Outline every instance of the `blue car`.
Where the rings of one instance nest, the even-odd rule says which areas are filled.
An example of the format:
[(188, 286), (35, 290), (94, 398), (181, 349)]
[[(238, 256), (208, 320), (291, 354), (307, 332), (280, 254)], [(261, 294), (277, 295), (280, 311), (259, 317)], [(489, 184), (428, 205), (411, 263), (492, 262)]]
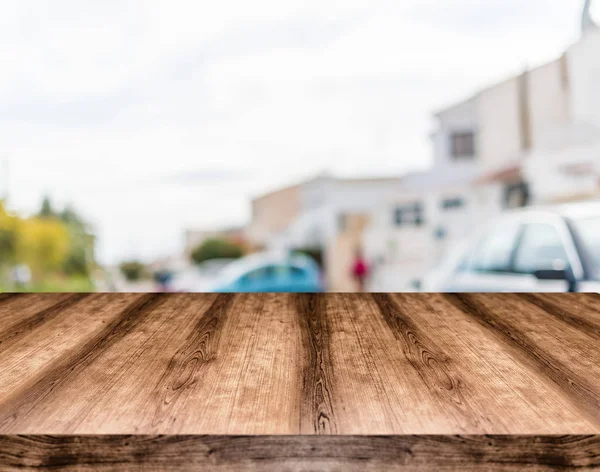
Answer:
[(225, 268), (223, 272), (207, 291), (218, 292), (240, 292), (244, 293), (257, 292), (275, 293), (280, 292), (310, 293), (323, 291), (320, 269), (314, 260), (307, 256), (301, 255), (292, 255), (254, 254), (232, 263)]

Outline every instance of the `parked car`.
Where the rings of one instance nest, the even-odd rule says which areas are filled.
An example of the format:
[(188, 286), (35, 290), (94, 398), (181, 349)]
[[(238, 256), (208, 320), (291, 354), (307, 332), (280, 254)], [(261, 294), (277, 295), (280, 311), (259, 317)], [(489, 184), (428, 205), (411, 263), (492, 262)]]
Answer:
[(235, 260), (233, 259), (220, 258), (222, 259), (216, 259), (208, 260), (198, 265), (194, 265), (184, 270), (174, 274), (168, 284), (169, 291), (176, 292), (194, 292), (201, 291), (208, 284), (214, 282), (225, 268)]
[(313, 259), (304, 255), (292, 255), (288, 253), (260, 253), (244, 257), (228, 265), (212, 283), (208, 283), (198, 291), (215, 292), (309, 292), (323, 292), (319, 267)]
[(423, 280), (422, 290), (433, 292), (558, 292), (563, 291), (600, 292), (600, 201), (568, 204), (551, 207), (530, 208), (509, 212), (477, 232), (447, 256), (440, 266)]

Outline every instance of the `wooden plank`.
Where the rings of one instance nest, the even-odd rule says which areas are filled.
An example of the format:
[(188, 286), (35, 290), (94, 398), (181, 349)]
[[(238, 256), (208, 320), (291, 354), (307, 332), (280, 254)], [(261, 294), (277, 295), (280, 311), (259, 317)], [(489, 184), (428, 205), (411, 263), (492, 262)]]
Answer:
[(598, 341), (600, 341), (600, 296), (597, 294), (561, 294), (552, 293), (548, 294), (519, 294), (518, 296), (524, 300), (537, 306), (547, 313), (563, 321), (576, 329), (580, 329)]
[(289, 295), (257, 294), (238, 294), (230, 306), (222, 327), (221, 341), (216, 349), (197, 387), (190, 390), (184, 414), (178, 417), (176, 431), (188, 434), (201, 433), (210, 434), (293, 434), (298, 432), (298, 390), (299, 375), (297, 354), (299, 333), (295, 321), (293, 306)]
[[(439, 294), (427, 294), (416, 297), (409, 294), (396, 294), (390, 296), (393, 315), (403, 323), (405, 342), (413, 352), (414, 362), (423, 373), (423, 378), (429, 385), (431, 390), (439, 392), (439, 401), (449, 409), (441, 418), (460, 413), (472, 420), (473, 424), (463, 423), (463, 431), (455, 429), (449, 432), (471, 434), (477, 431), (486, 434), (587, 434), (597, 432), (598, 427), (574, 399), (565, 397), (564, 393), (539, 372), (522, 363), (500, 339), (486, 327), (479, 325)], [(427, 431), (436, 434), (433, 424)], [(428, 340), (423, 333), (434, 336)]]
[(201, 470), (225, 472), (234, 471), (347, 471), (351, 472), (408, 471), (427, 472), (450, 471), (490, 471), (509, 472), (561, 470), (600, 470), (600, 436), (254, 436), (139, 436), (0, 436), (0, 463), (6, 471), (64, 470), (69, 471), (178, 471)]
[[(104, 330), (92, 340), (87, 340), (83, 348), (73, 355), (67, 366), (77, 362), (89, 352), (89, 346), (100, 347), (89, 354), (95, 358), (84, 368), (80, 368), (63, 377), (59, 385), (52, 383), (52, 390), (39, 400), (33, 414), (21, 414), (9, 431), (24, 434), (43, 428), (50, 433), (93, 434), (117, 432), (134, 433), (143, 425), (139, 423), (148, 419), (147, 415), (142, 413), (152, 398), (151, 393), (161, 374), (165, 372), (170, 358), (189, 334), (198, 318), (202, 316), (217, 296), (204, 297), (200, 300), (193, 300), (183, 295), (175, 295), (159, 299), (154, 296), (144, 296), (138, 300), (141, 304), (130, 306), (115, 320), (117, 324), (131, 316), (135, 316), (118, 338), (112, 337), (109, 344), (103, 340), (113, 336), (114, 326)], [(89, 317), (99, 316), (99, 312), (92, 312)], [(130, 329), (135, 322), (135, 329)]]
[[(118, 316), (123, 307), (137, 299), (137, 296), (99, 294), (88, 297), (84, 306), (72, 302), (80, 299), (68, 298), (66, 304), (55, 297), (48, 297), (50, 304), (38, 305), (36, 296), (21, 298), (19, 308), (23, 310), (23, 319), (29, 327), (24, 331), (20, 322), (11, 323), (1, 331), (5, 334), (6, 346), (0, 353), (0, 418), (7, 398), (19, 396), (22, 388), (28, 388), (42, 377), (58, 363), (64, 362), (64, 355), (82, 343), (88, 335), (93, 335), (103, 331), (111, 320)], [(61, 304), (61, 310), (55, 313), (56, 302)], [(26, 301), (32, 298), (33, 312)], [(48, 316), (49, 311), (54, 311)]]
[(339, 431), (334, 414), (333, 400), (334, 398), (330, 339), (331, 335), (326, 313), (325, 301), (323, 295), (313, 294), (296, 295), (296, 306), (298, 321), (302, 334), (303, 358), (302, 375), (302, 387), (300, 399), (301, 406), (300, 427), (298, 433), (303, 434), (337, 434)]
[(511, 348), (515, 359), (529, 366), (532, 373), (542, 374), (549, 385), (554, 384), (571, 403), (580, 406), (594, 423), (596, 427), (600, 426), (600, 351), (589, 327), (565, 322), (561, 317), (551, 316), (544, 310), (533, 304), (514, 295), (500, 294), (451, 294), (446, 296), (448, 300), (470, 317), (489, 330), (501, 341)]
[(401, 470), (402, 465), (412, 470), (546, 470), (550, 467), (598, 467), (600, 424), (600, 297), (594, 295), (462, 294), (180, 294), (0, 295), (0, 434), (22, 434), (0, 438), (0, 469), (47, 467), (70, 470), (183, 470), (189, 465), (218, 470)]
[[(40, 305), (40, 296), (31, 297), (33, 310), (1, 332), (15, 334), (0, 361), (0, 433), (106, 434), (363, 434), (591, 434), (599, 431), (600, 361), (594, 329), (598, 314), (561, 306), (559, 297), (537, 298), (520, 295), (356, 295), (340, 294), (118, 295), (100, 294), (81, 299), (48, 297), (49, 303)], [(10, 296), (4, 303), (28, 309), (22, 296), (17, 306)], [(588, 297), (581, 306), (596, 302)]]
[[(121, 297), (114, 300), (129, 303), (123, 311), (101, 304), (107, 302), (101, 296), (97, 299), (99, 311), (104, 306), (106, 310), (101, 313), (111, 317), (109, 322), (103, 316), (94, 316), (95, 311), (93, 303), (85, 310), (75, 312), (76, 320), (66, 319), (59, 320), (68, 324), (58, 323), (50, 338), (46, 329), (35, 330), (34, 335), (26, 340), (27, 355), (32, 357), (34, 366), (39, 362), (39, 352), (35, 350), (40, 343), (44, 348), (43, 355), (47, 357), (46, 350), (51, 350), (52, 360), (44, 365), (45, 369), (38, 369), (35, 376), (18, 387), (7, 391), (7, 395), (0, 404), (0, 431), (11, 433), (28, 414), (34, 417), (33, 424), (37, 422), (38, 413), (36, 409), (59, 387), (67, 383), (79, 373), (89, 368), (104, 351), (134, 330), (147, 310), (157, 305), (161, 300), (161, 296), (153, 295)], [(15, 372), (19, 365), (8, 372), (2, 367), (2, 384), (11, 382), (15, 379), (27, 379), (23, 372)], [(58, 353), (63, 355), (58, 358), (53, 347), (57, 343), (56, 337), (67, 342), (68, 346), (61, 344)], [(25, 356), (19, 352), (19, 361), (26, 362)], [(78, 396), (85, 395), (85, 391), (79, 390)], [(66, 398), (66, 404), (70, 405), (71, 398)], [(86, 319), (86, 323), (82, 323), (81, 317)], [(71, 329), (65, 335), (64, 329)], [(5, 355), (1, 364), (5, 365)], [(93, 328), (85, 330), (88, 325)], [(57, 408), (58, 404), (50, 408)]]
[(1, 294), (0, 303), (0, 353), (6, 350), (22, 336), (26, 335), (36, 327), (54, 319), (70, 306), (79, 302), (86, 298), (86, 294), (37, 294), (25, 296), (24, 294)]

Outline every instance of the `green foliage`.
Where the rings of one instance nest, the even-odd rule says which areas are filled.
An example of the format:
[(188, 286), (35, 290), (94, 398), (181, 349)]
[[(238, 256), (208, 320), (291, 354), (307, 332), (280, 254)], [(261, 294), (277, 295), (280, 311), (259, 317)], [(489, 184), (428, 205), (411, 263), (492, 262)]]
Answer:
[(0, 202), (0, 265), (11, 264), (15, 262), (17, 247), (17, 233), (16, 231), (18, 219), (8, 214)]
[(22, 220), (18, 226), (17, 235), (17, 262), (27, 264), (34, 274), (34, 278), (41, 277), (51, 272), (59, 271), (67, 256), (69, 249), (69, 235), (66, 227), (59, 221), (50, 219), (30, 218), (31, 219)]
[(37, 286), (50, 279), (57, 278), (59, 286), (65, 284), (61, 281), (67, 276), (89, 281), (90, 270), (94, 267), (93, 249), (95, 241), (85, 224), (71, 208), (67, 208), (60, 213), (55, 212), (49, 199), (45, 198), (37, 216), (29, 218), (22, 218), (8, 213), (0, 201), (0, 268), (6, 274), (10, 267), (16, 264), (26, 264), (30, 269), (33, 276), (32, 285)]
[(45, 220), (53, 220), (62, 222), (67, 229), (70, 243), (69, 244), (68, 253), (65, 258), (63, 267), (63, 271), (66, 275), (75, 276), (89, 277), (94, 264), (94, 258), (93, 254), (94, 244), (94, 239), (89, 230), (86, 223), (78, 214), (72, 206), (68, 205), (60, 212), (55, 210), (49, 197), (45, 197), (38, 213), (38, 217)]
[(51, 275), (26, 287), (17, 287), (9, 285), (0, 285), (0, 292), (18, 292), (61, 293), (65, 292), (72, 293), (83, 293), (92, 292), (96, 289), (90, 279), (85, 277), (66, 277)]
[(69, 251), (63, 265), (64, 274), (71, 276), (88, 276), (90, 271), (88, 259), (85, 248), (80, 246), (72, 246)]
[(87, 225), (72, 208), (67, 207), (59, 216), (68, 229), (71, 243), (68, 255), (63, 268), (64, 272), (69, 275), (89, 276), (95, 264), (94, 259), (94, 253), (95, 239), (87, 227)]
[(55, 216), (55, 214), (49, 197), (45, 196), (42, 202), (42, 203), (38, 216), (41, 218), (51, 218)]
[(199, 264), (205, 261), (213, 259), (220, 259), (224, 258), (229, 259), (234, 259), (242, 257), (244, 254), (244, 248), (238, 244), (225, 239), (208, 239), (192, 251), (191, 255), (191, 259), (195, 264)]
[(147, 271), (145, 265), (141, 262), (132, 260), (121, 263), (119, 267), (121, 272), (128, 282), (133, 282), (139, 281), (147, 277)]

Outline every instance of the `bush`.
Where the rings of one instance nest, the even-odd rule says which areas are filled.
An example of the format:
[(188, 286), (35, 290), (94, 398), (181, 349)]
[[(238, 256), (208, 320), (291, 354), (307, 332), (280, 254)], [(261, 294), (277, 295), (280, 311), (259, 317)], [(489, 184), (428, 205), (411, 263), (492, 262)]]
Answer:
[(135, 282), (140, 280), (146, 277), (146, 268), (144, 264), (138, 261), (128, 261), (121, 263), (119, 267), (121, 272), (128, 282)]
[(236, 243), (223, 239), (208, 239), (192, 251), (191, 256), (191, 260), (196, 264), (200, 264), (205, 261), (213, 259), (234, 259), (242, 257), (244, 255), (244, 251), (243, 247)]
[(63, 270), (66, 276), (74, 276), (89, 277), (90, 270), (89, 269), (89, 263), (85, 248), (81, 247), (71, 247), (69, 252), (63, 265)]
[(17, 230), (17, 261), (29, 266), (35, 279), (41, 279), (49, 274), (59, 272), (68, 254), (70, 242), (68, 230), (62, 222), (52, 219), (30, 218), (20, 221)]

